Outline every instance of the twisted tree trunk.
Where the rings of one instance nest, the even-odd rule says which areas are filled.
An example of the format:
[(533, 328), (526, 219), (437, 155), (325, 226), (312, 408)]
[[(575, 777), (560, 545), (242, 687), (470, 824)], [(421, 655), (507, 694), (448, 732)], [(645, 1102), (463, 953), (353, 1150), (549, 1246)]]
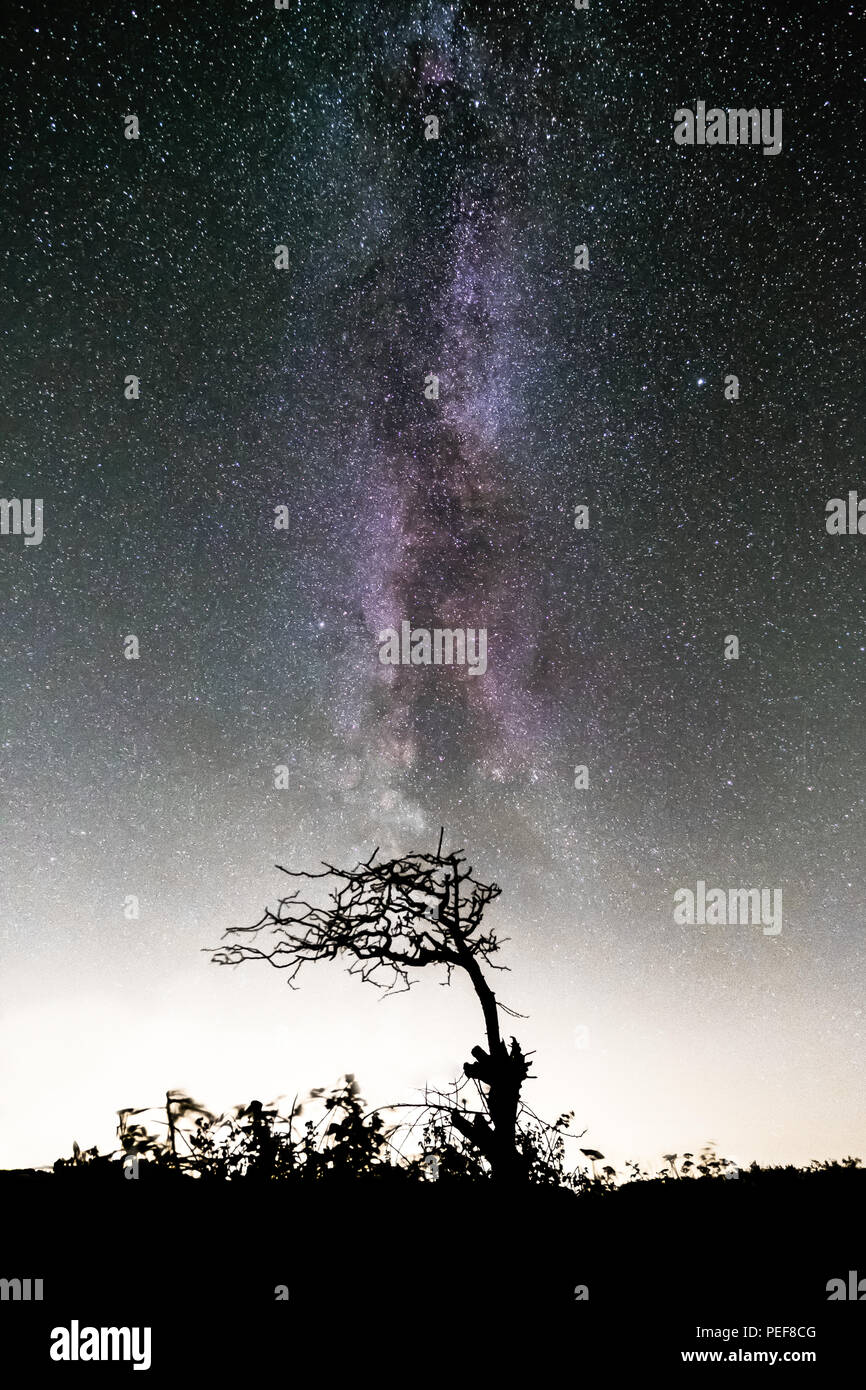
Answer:
[[(517, 1147), (517, 1116), (522, 1084), (528, 1074), (528, 1063), (517, 1041), (512, 1037), (510, 1051), (501, 1038), (497, 1000), (476, 959), (467, 949), (461, 934), (456, 928), (450, 931), (455, 947), (481, 1005), (485, 1023), (488, 1051), (478, 1046), (472, 1049), (473, 1062), (463, 1064), (466, 1076), (488, 1086), (486, 1100), (489, 1117), (477, 1116), (470, 1118), (455, 1110), (452, 1114), (452, 1121), (461, 1134), (477, 1147), (490, 1164), (494, 1179), (510, 1183), (519, 1182), (526, 1179), (526, 1167)], [(454, 900), (454, 922), (459, 924), (459, 872), (456, 860), (452, 860)]]

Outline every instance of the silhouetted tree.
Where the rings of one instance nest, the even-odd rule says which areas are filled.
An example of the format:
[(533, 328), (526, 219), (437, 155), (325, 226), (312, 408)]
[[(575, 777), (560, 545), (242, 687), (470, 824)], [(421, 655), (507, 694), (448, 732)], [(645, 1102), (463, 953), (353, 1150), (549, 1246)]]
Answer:
[[(248, 960), (264, 960), (287, 972), (292, 987), (304, 963), (348, 957), (350, 973), (389, 992), (411, 988), (410, 971), (432, 965), (444, 967), (448, 984), (455, 969), (463, 970), (469, 978), (483, 1012), (487, 1047), (474, 1047), (464, 1072), (478, 1083), (486, 1113), (451, 1112), (454, 1126), (487, 1160), (495, 1179), (513, 1181), (527, 1177), (527, 1161), (516, 1138), (521, 1087), (528, 1074), (528, 1060), (513, 1036), (508, 1047), (501, 1035), (499, 1012), (513, 1013), (497, 1000), (481, 967), (502, 968), (491, 960), (501, 944), (493, 931), (481, 929), (484, 912), (501, 891), (497, 885), (478, 882), (461, 851), (443, 855), (441, 832), (436, 854), (413, 853), (379, 862), (377, 848), (369, 859), (346, 871), (325, 863), (323, 873), (297, 872), (276, 866), (288, 876), (310, 881), (322, 878), (336, 883), (325, 906), (317, 906), (300, 897), (300, 888), (281, 900), (276, 911), (268, 909), (253, 926), (228, 928), (230, 944), (212, 951), (213, 962), (232, 966)], [(249, 940), (266, 928), (279, 939), (271, 949), (263, 949)]]

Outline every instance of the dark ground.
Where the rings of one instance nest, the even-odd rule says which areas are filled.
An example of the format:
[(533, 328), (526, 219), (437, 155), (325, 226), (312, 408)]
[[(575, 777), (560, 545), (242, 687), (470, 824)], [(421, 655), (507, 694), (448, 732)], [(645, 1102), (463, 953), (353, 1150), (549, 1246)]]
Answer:
[[(806, 1174), (783, 1171), (741, 1174), (738, 1179), (635, 1183), (610, 1194), (537, 1189), (515, 1198), (485, 1186), (372, 1182), (256, 1186), (242, 1182), (214, 1185), (190, 1179), (126, 1181), (115, 1167), (106, 1174), (0, 1174), (3, 1220), (1, 1277), (44, 1278), (43, 1303), (0, 1303), (4, 1362), (22, 1364), (13, 1384), (26, 1384), (41, 1371), (52, 1383), (118, 1382), (136, 1374), (128, 1364), (56, 1364), (49, 1359), (50, 1331), (56, 1324), (147, 1325), (153, 1327), (153, 1378), (178, 1386), (234, 1377), (271, 1384), (305, 1375), (318, 1385), (367, 1379), (397, 1385), (464, 1383), (467, 1375), (536, 1385), (554, 1371), (572, 1383), (604, 1374), (614, 1382), (652, 1375), (774, 1377), (781, 1371), (825, 1385), (862, 1376), (866, 1302), (828, 1302), (826, 1282), (854, 1270), (866, 1279), (865, 1172), (846, 1168)], [(813, 1364), (683, 1366), (680, 1351), (742, 1349), (816, 1352)], [(752, 1339), (696, 1339), (697, 1326), (760, 1329)], [(767, 1327), (816, 1328), (816, 1337), (767, 1336)], [(576, 1285), (588, 1286), (589, 1301), (574, 1301)], [(288, 1286), (289, 1301), (274, 1301), (277, 1285)]]

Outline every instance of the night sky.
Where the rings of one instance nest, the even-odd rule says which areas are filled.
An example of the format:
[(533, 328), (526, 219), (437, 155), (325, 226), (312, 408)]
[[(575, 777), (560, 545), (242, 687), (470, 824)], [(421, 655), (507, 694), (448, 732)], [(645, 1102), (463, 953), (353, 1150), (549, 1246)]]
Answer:
[[(352, 1070), (371, 1102), (410, 1099), (414, 1087), (456, 1076), (482, 1030), (470, 992), (434, 978), (387, 1002), (333, 965), (306, 971), (298, 994), (267, 966), (217, 970), (204, 950), (286, 891), (276, 862), (300, 868), (436, 846), (439, 831), (504, 892), (490, 914), (513, 974), (494, 978), (523, 1046), (536, 1049), (528, 1102), (551, 1118), (571, 1108), (588, 1142), (615, 1160), (695, 1149), (710, 1138), (738, 1161), (805, 1161), (866, 1151), (863, 994), (866, 652), (863, 537), (826, 533), (827, 500), (865, 491), (862, 282), (864, 148), (862, 19), (853, 6), (610, 3), (526, 5), (294, 2), (288, 8), (221, 3), (25, 6), (3, 32), (2, 497), (44, 499), (43, 543), (0, 535), (2, 794), (0, 1163), (49, 1163), (77, 1142), (111, 1148), (115, 1111), (185, 1087), (215, 1108), (326, 1085)], [(783, 151), (675, 145), (674, 111), (698, 103), (784, 110)], [(488, 671), (381, 665), (378, 633), (405, 620), (421, 627), (487, 628)], [(784, 927), (675, 925), (673, 893), (694, 884), (782, 889)], [(140, 377), (140, 400), (124, 398), (128, 375)]]

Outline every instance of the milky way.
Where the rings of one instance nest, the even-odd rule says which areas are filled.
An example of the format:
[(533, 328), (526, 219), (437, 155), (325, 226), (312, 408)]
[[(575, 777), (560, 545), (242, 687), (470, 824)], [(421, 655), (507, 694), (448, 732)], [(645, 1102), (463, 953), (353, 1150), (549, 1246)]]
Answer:
[[(14, 1047), (43, 1046), (46, 1013), (94, 1051), (22, 1066), (5, 1104), (50, 1113), (89, 1074), (88, 1115), (124, 1102), (96, 1044), (117, 1016), (135, 1033), (139, 1087), (217, 1087), (236, 998), (198, 954), (228, 922), (253, 921), (274, 889), (272, 865), (428, 846), (442, 826), (503, 889), (515, 1001), (532, 1016), (552, 1105), (575, 1104), (601, 1144), (696, 1146), (711, 1125), (766, 1156), (863, 1146), (861, 1017), (864, 667), (863, 537), (827, 535), (825, 503), (865, 485), (862, 399), (862, 56), (852, 9), (800, 18), (722, 5), (342, 5), (301, 0), (291, 9), (116, 4), (8, 22), (6, 116), (3, 496), (45, 499), (43, 544), (0, 537), (5, 858), (2, 899)], [(672, 922), (673, 892), (700, 879), (784, 889), (784, 932), (685, 930)], [(782, 152), (676, 145), (673, 112), (697, 103), (785, 110)], [(400, 624), (488, 630), (488, 671), (381, 665), (378, 634)], [(346, 1067), (363, 1073), (367, 999), (340, 1003)], [(418, 1072), (449, 1051), (446, 1037), (405, 1017)], [(250, 1076), (274, 1047), (249, 1025), (231, 1044)], [(287, 1004), (263, 980), (251, 1019), (282, 1028)], [(179, 1016), (195, 1018), (206, 1059), (167, 1036)], [(322, 1038), (306, 1038), (292, 1065), (306, 1075)], [(594, 1045), (577, 1057), (571, 1035), (590, 1025)], [(122, 916), (129, 893), (143, 902), (140, 924)], [(123, 397), (128, 373), (141, 377), (141, 400)], [(321, 982), (316, 1018), (328, 1018), (328, 981)], [(139, 116), (139, 140), (123, 138), (128, 113)], [(140, 638), (140, 660), (124, 659), (127, 635)]]

